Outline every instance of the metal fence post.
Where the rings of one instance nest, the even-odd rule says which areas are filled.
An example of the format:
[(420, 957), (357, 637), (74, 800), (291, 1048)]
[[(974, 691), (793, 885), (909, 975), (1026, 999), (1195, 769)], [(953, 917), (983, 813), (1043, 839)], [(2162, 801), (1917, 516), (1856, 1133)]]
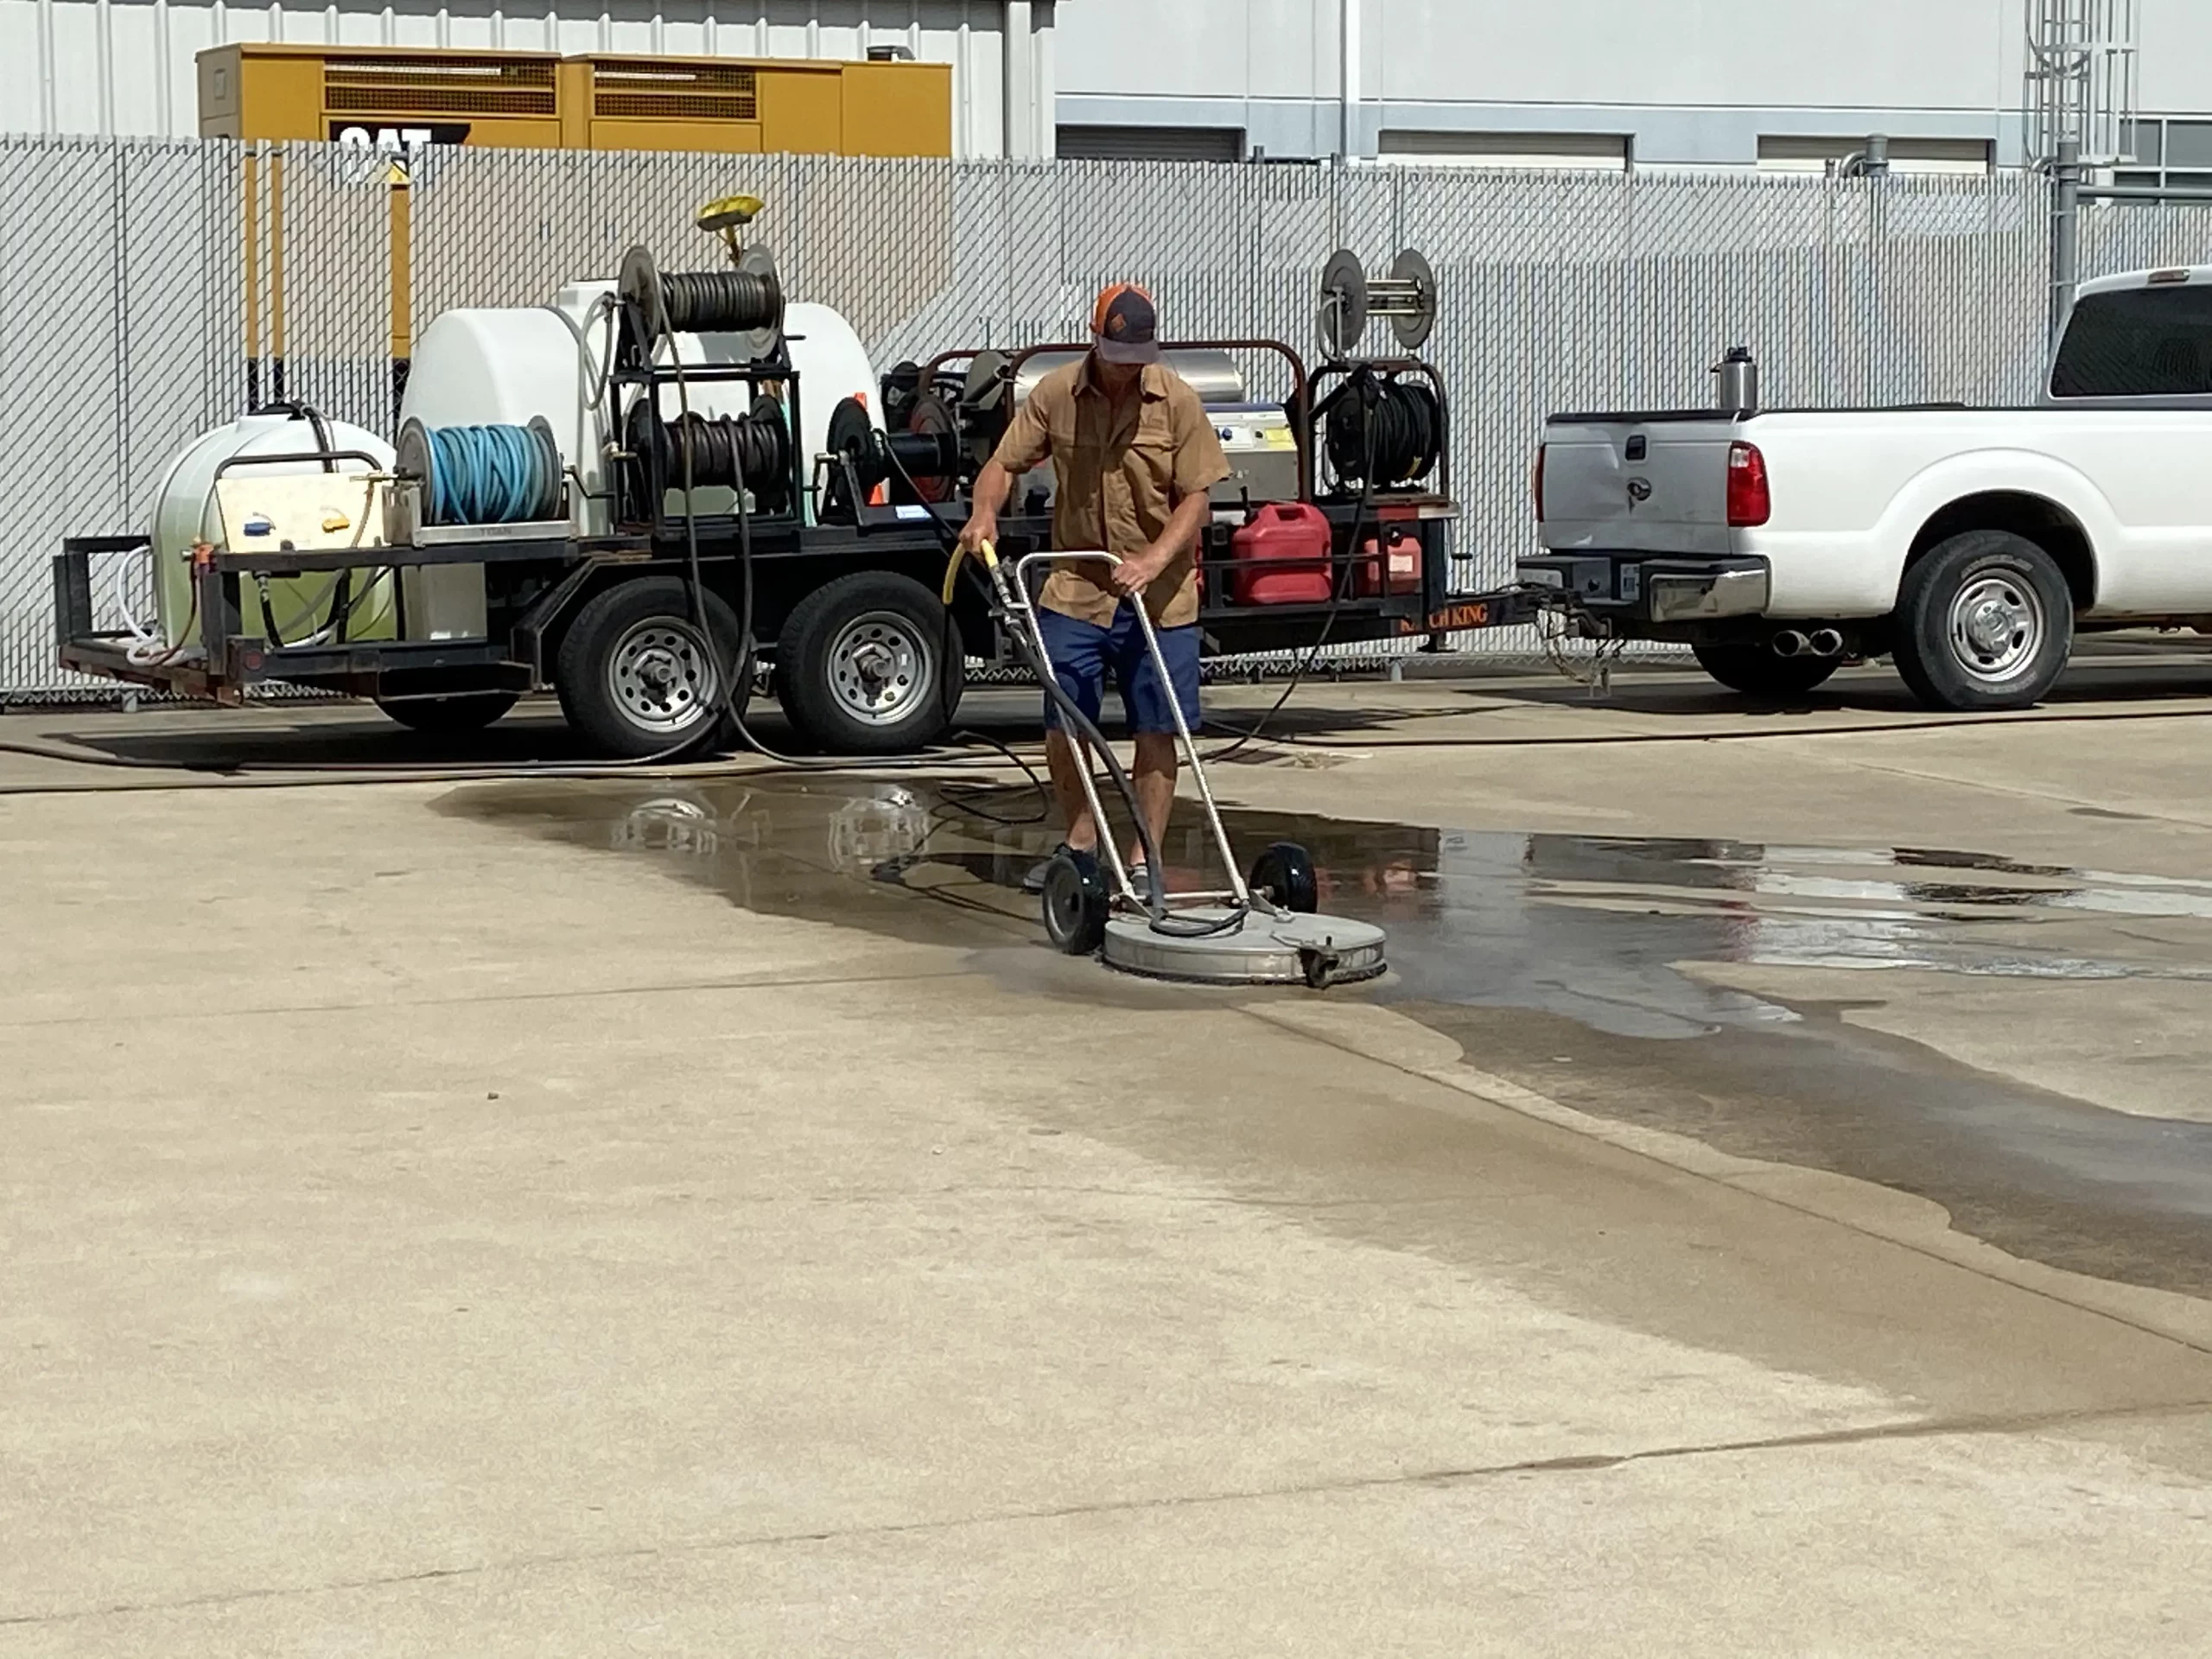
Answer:
[(2051, 232), (2051, 287), (2049, 329), (2050, 347), (2056, 349), (2073, 306), (2080, 278), (2080, 222), (2082, 177), (2080, 142), (2069, 137), (2060, 141), (2054, 166)]

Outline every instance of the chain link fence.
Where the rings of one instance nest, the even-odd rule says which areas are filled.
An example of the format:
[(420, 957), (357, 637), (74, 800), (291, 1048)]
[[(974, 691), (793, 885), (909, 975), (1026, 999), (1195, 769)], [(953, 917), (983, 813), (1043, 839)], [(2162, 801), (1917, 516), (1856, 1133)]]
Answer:
[[(0, 291), (0, 323), (11, 342), (11, 394), (0, 407), (0, 698), (60, 690), (51, 609), (50, 560), (64, 535), (122, 533), (138, 524), (162, 472), (185, 442), (234, 408), (241, 327), (244, 181), (237, 146), (0, 138), (0, 264), (18, 275)], [(151, 582), (143, 561), (117, 556), (94, 562), (94, 586), (111, 625), (152, 613)], [(219, 241), (207, 234), (218, 224), (231, 227)]]
[[(345, 146), (0, 139), (1, 247), (10, 269), (53, 274), (6, 297), (25, 385), (48, 389), (0, 412), (0, 699), (51, 696), (71, 689), (54, 663), (48, 562), (63, 536), (140, 531), (163, 467), (200, 430), (280, 396), (388, 433), (405, 339), (447, 308), (546, 304), (566, 282), (611, 277), (628, 245), (647, 244), (666, 268), (702, 268), (719, 252), (691, 223), (700, 202), (742, 190), (769, 204), (755, 231), (775, 249), (790, 293), (848, 315), (880, 366), (958, 346), (1004, 348), (1082, 337), (1094, 291), (1107, 280), (1142, 280), (1158, 295), (1171, 336), (1275, 338), (1314, 353), (1321, 265), (1341, 245), (1380, 272), (1401, 246), (1424, 251), (1440, 280), (1441, 318), (1426, 348), (1452, 388), (1454, 488), (1466, 512), (1454, 540), (1453, 585), (1465, 592), (1505, 582), (1534, 537), (1528, 477), (1546, 413), (1568, 408), (1702, 406), (1713, 397), (1706, 369), (1732, 344), (1757, 349), (1774, 406), (1937, 400), (2018, 404), (2036, 392), (2048, 281), (2048, 188), (2031, 175), (1849, 181), (1741, 174), (1526, 174), (1462, 168), (1094, 162), (1009, 163), (448, 149), (421, 153), (397, 188), (390, 159)], [(2092, 270), (2186, 259), (2212, 214), (2125, 209), (2092, 222)], [(142, 561), (121, 560), (99, 583), (111, 626), (149, 604)], [(1456, 639), (1463, 649), (1526, 653), (1534, 642), (1503, 632)], [(1281, 365), (1248, 364), (1255, 397), (1286, 395)]]
[(2081, 221), (2081, 274), (2083, 280), (2122, 271), (2196, 265), (2212, 261), (2212, 204), (2107, 202), (2083, 205)]

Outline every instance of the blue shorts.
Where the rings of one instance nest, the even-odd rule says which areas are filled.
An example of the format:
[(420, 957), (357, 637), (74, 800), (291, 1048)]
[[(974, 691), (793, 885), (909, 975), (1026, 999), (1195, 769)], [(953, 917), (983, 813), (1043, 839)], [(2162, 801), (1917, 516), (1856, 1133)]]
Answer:
[[(1170, 684), (1163, 687), (1132, 603), (1125, 600), (1117, 611), (1111, 628), (1102, 627), (1046, 608), (1038, 612), (1042, 633), (1059, 687), (1095, 726), (1099, 721), (1105, 676), (1109, 667), (1124, 703), (1128, 731), (1134, 734), (1174, 734), (1174, 709), (1179, 704), (1185, 723), (1195, 734), (1200, 721), (1200, 630), (1196, 625), (1156, 630), (1160, 652), (1169, 671)], [(1063, 725), (1058, 704), (1047, 695), (1044, 716), (1048, 730)]]

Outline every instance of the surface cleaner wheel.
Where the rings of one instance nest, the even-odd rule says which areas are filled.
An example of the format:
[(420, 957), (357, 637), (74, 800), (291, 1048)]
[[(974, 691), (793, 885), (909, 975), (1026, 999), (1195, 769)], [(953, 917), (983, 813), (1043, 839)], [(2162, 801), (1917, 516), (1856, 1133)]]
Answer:
[(1087, 852), (1065, 850), (1056, 855), (1047, 864), (1042, 892), (1043, 917), (1048, 936), (1056, 949), (1071, 957), (1096, 954), (1104, 940), (1109, 910), (1109, 898), (1103, 870), (1096, 855)]
[(1311, 856), (1304, 847), (1295, 842), (1283, 842), (1268, 846), (1254, 861), (1247, 884), (1255, 895), (1294, 913), (1313, 915), (1319, 908), (1318, 879)]

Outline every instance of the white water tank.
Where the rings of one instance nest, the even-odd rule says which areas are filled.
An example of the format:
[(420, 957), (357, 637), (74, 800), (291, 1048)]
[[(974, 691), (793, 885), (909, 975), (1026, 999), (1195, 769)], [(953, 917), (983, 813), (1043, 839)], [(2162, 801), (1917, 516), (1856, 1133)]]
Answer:
[[(598, 302), (614, 284), (596, 281), (568, 285), (552, 307), (457, 309), (442, 313), (416, 342), (400, 415), (433, 428), (492, 423), (521, 425), (541, 415), (553, 428), (563, 461), (582, 482), (573, 517), (579, 534), (605, 535), (610, 529), (608, 469), (605, 453), (620, 433), (607, 427), (601, 383), (609, 342), (606, 313)], [(802, 455), (807, 483), (814, 482), (813, 458), (825, 449), (830, 417), (839, 401), (858, 396), (880, 430), (880, 396), (867, 350), (849, 322), (831, 307), (795, 302), (786, 308), (785, 332), (800, 392)], [(755, 395), (744, 382), (699, 382), (661, 390), (663, 418), (675, 420), (686, 402), (694, 414), (743, 416)], [(709, 367), (751, 360), (743, 336), (731, 334), (681, 334), (675, 339), (677, 361)], [(702, 512), (727, 511), (727, 503), (702, 500)]]
[[(223, 548), (224, 531), (214, 490), (219, 467), (238, 457), (299, 454), (319, 448), (315, 426), (299, 415), (275, 412), (250, 415), (202, 435), (174, 461), (160, 480), (146, 522), (149, 524), (159, 631), (168, 647), (197, 642), (200, 628), (190, 572), (191, 552), (196, 542)], [(340, 583), (333, 574), (316, 574), (269, 582), (276, 638), (296, 644), (326, 626)], [(364, 641), (394, 638), (393, 584), (388, 571), (372, 574), (365, 587), (357, 574), (346, 637)], [(338, 421), (325, 425), (332, 449), (360, 451), (376, 458), (374, 466), (355, 458), (337, 461), (334, 470), (351, 475), (391, 470), (391, 447), (372, 431)], [(257, 584), (249, 578), (240, 582), (241, 627), (251, 635), (268, 632)], [(324, 469), (313, 459), (254, 466), (251, 475), (308, 474)]]
[(807, 482), (815, 483), (814, 459), (826, 450), (828, 425), (836, 405), (847, 397), (859, 397), (868, 409), (872, 426), (883, 431), (880, 389), (867, 349), (848, 321), (830, 306), (804, 302), (787, 304), (785, 327), (793, 365), (799, 373), (802, 433)]

